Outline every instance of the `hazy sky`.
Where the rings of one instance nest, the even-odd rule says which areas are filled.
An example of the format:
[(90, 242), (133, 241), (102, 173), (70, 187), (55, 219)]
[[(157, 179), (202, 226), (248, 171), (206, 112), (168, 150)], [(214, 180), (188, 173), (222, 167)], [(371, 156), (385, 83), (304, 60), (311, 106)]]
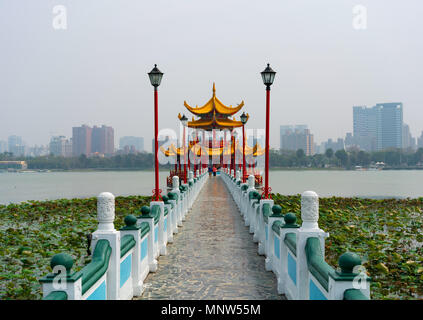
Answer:
[[(0, 0), (0, 141), (12, 134), (20, 135), (29, 144), (47, 144), (51, 135), (71, 136), (72, 126), (105, 124), (114, 127), (116, 140), (125, 135), (144, 136), (146, 149), (150, 150), (153, 133), (153, 90), (147, 75), (155, 63), (165, 73), (159, 91), (159, 127), (177, 128), (177, 112), (185, 112), (183, 100), (194, 106), (204, 104), (212, 95), (212, 83), (216, 82), (217, 97), (230, 106), (245, 101), (245, 109), (251, 116), (247, 127), (265, 128), (265, 89), (259, 73), (268, 61), (277, 73), (271, 92), (271, 147), (279, 147), (279, 124), (307, 124), (318, 142), (331, 138), (344, 137), (346, 132), (352, 132), (352, 105), (372, 105), (383, 102), (404, 102), (404, 122), (410, 125), (413, 136), (419, 135), (423, 127), (423, 19), (423, 2), (419, 0), (358, 0), (260, 1), (112, 0), (56, 0)], [(67, 10), (67, 30), (55, 30), (52, 25), (54, 5), (64, 5)], [(353, 7), (359, 3), (367, 8), (367, 30), (353, 29)]]

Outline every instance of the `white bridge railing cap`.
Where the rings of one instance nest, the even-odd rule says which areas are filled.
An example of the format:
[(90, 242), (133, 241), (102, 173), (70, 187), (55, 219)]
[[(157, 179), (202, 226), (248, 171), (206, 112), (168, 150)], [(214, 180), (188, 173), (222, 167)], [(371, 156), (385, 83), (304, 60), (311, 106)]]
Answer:
[(115, 217), (115, 198), (113, 194), (109, 192), (103, 192), (98, 195), (97, 200), (97, 218), (99, 223), (98, 226), (98, 230), (115, 230), (113, 224)]
[(172, 184), (173, 188), (179, 188), (179, 177), (177, 176), (173, 176), (172, 179)]
[(319, 198), (316, 192), (312, 191), (304, 191), (301, 196), (301, 218), (303, 222), (302, 225), (303, 228), (312, 229), (318, 228), (319, 210)]

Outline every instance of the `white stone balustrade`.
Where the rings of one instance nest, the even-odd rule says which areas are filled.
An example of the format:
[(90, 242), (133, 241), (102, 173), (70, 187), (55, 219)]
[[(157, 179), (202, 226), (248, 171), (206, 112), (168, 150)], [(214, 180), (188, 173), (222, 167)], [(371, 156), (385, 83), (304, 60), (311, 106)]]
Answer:
[[(277, 278), (277, 284), (278, 292), (285, 295), (289, 299), (314, 300), (322, 300), (326, 299), (337, 300), (343, 299), (347, 290), (356, 290), (356, 299), (370, 299), (370, 286), (368, 277), (364, 272), (358, 273), (353, 273), (353, 267), (359, 267), (361, 262), (358, 256), (352, 253), (347, 253), (341, 256), (339, 262), (342, 271), (336, 270), (328, 265), (324, 260), (325, 239), (329, 234), (320, 229), (318, 224), (319, 214), (319, 202), (318, 195), (312, 191), (305, 191), (301, 197), (301, 212), (302, 226), (296, 225), (296, 217), (291, 212), (282, 217), (279, 206), (273, 206), (273, 200), (259, 199), (249, 197), (256, 191), (254, 186), (255, 178), (251, 174), (248, 179), (248, 188), (244, 190), (243, 184), (237, 184), (237, 180), (233, 181), (233, 171), (221, 175), (238, 207), (246, 225), (250, 227), (250, 233), (253, 233), (253, 241), (258, 242), (258, 253), (265, 256), (265, 269), (274, 272)], [(265, 210), (271, 210), (270, 215), (266, 216), (263, 211), (263, 205), (268, 206)], [(309, 267), (310, 262), (321, 273), (316, 273), (315, 269)]]
[[(173, 240), (173, 235), (177, 233), (183, 219), (208, 177), (204, 172), (200, 174), (198, 170), (196, 179), (190, 171), (191, 186), (186, 185), (188, 190), (181, 192), (179, 188), (179, 177), (173, 176), (173, 181), (172, 197), (165, 198), (166, 202), (160, 201), (152, 201), (149, 207), (143, 207), (141, 215), (137, 218), (132, 215), (125, 217), (125, 227), (117, 231), (114, 226), (115, 212), (115, 199), (112, 193), (102, 192), (97, 199), (97, 214), (98, 226), (96, 231), (92, 234), (91, 251), (102, 253), (96, 259), (102, 258), (107, 268), (103, 269), (94, 266), (93, 262), (84, 267), (80, 272), (72, 273), (71, 269), (73, 262), (71, 257), (65, 254), (56, 255), (52, 259), (53, 273), (41, 279), (44, 299), (54, 299), (55, 295), (65, 296), (69, 300), (108, 300), (131, 299), (135, 296), (140, 296), (144, 289), (144, 281), (149, 272), (156, 272), (159, 256), (166, 254), (167, 243)], [(65, 267), (68, 272), (60, 273)], [(165, 216), (165, 207), (168, 211)], [(155, 218), (153, 213), (158, 213)], [(55, 284), (61, 282), (61, 286)], [(56, 281), (58, 277), (61, 281)]]

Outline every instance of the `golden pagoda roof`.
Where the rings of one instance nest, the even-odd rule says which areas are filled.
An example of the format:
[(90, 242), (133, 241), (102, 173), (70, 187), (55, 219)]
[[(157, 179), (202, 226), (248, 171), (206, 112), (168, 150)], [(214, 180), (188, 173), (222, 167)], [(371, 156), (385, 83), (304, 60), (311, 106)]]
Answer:
[(232, 107), (232, 105), (228, 106), (224, 105), (216, 96), (215, 82), (213, 84), (213, 95), (211, 99), (205, 104), (201, 107), (196, 106), (195, 109), (189, 105), (184, 100), (184, 106), (192, 113), (198, 116), (202, 116), (210, 113), (215, 112), (222, 115), (229, 116), (234, 114), (238, 112), (244, 105), (244, 100), (238, 105), (236, 107)]
[[(222, 118), (216, 117), (216, 113), (214, 112), (213, 111), (213, 116), (210, 118), (201, 118), (197, 120), (188, 121), (187, 127), (208, 130), (218, 127), (226, 128), (231, 130), (238, 127), (242, 127), (243, 125), (241, 121), (239, 121), (235, 120), (235, 116), (233, 120), (228, 118)], [(177, 118), (181, 119), (182, 117), (179, 113)], [(249, 118), (249, 115), (247, 112), (247, 122)]]

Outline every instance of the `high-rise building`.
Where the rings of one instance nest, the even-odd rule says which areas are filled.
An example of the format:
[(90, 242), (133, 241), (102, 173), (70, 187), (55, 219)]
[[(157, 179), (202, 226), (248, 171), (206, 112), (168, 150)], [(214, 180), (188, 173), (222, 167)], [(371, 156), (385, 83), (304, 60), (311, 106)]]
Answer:
[(421, 135), (417, 140), (417, 148), (423, 148), (423, 132), (422, 130)]
[(12, 154), (15, 156), (24, 156), (25, 154), (25, 147), (22, 137), (14, 135), (8, 137), (8, 152), (14, 153)]
[(87, 156), (91, 154), (92, 132), (92, 128), (86, 125), (82, 125), (81, 127), (73, 127), (72, 130), (72, 154), (76, 157), (81, 155), (84, 154)]
[(123, 137), (121, 137), (119, 141), (119, 147), (120, 149), (124, 149), (125, 146), (131, 147), (132, 146), (134, 147), (135, 151), (141, 152), (144, 151), (144, 139), (143, 137), (125, 136)]
[(3, 153), (8, 151), (7, 144), (7, 142), (2, 140), (0, 140), (0, 153)]
[(353, 135), (355, 143), (363, 150), (368, 151), (378, 151), (393, 148), (402, 148), (403, 114), (403, 108), (402, 103), (398, 102), (393, 103), (382, 103), (370, 108), (363, 106), (353, 106)]
[(49, 148), (49, 152), (54, 155), (57, 156), (67, 157), (72, 156), (72, 141), (71, 141), (67, 139), (63, 136), (53, 136), (50, 141)]
[(415, 140), (412, 136), (410, 132), (410, 129), (408, 125), (404, 123), (402, 129), (402, 148), (405, 149), (410, 149), (414, 150), (415, 148)]
[(94, 126), (92, 130), (91, 153), (98, 153), (106, 155), (112, 155), (114, 152), (114, 132), (113, 128), (103, 125), (100, 127)]
[(345, 148), (344, 139), (340, 138), (338, 138), (336, 142), (331, 139), (328, 139), (327, 142), (324, 143), (324, 151), (325, 153), (327, 149), (331, 149), (335, 152), (339, 150), (345, 150)]
[(280, 128), (280, 150), (291, 150), (295, 151), (299, 149), (302, 149), (306, 155), (314, 155), (314, 142), (313, 135), (307, 127), (307, 125), (298, 125), (294, 126), (286, 125), (282, 125)]

